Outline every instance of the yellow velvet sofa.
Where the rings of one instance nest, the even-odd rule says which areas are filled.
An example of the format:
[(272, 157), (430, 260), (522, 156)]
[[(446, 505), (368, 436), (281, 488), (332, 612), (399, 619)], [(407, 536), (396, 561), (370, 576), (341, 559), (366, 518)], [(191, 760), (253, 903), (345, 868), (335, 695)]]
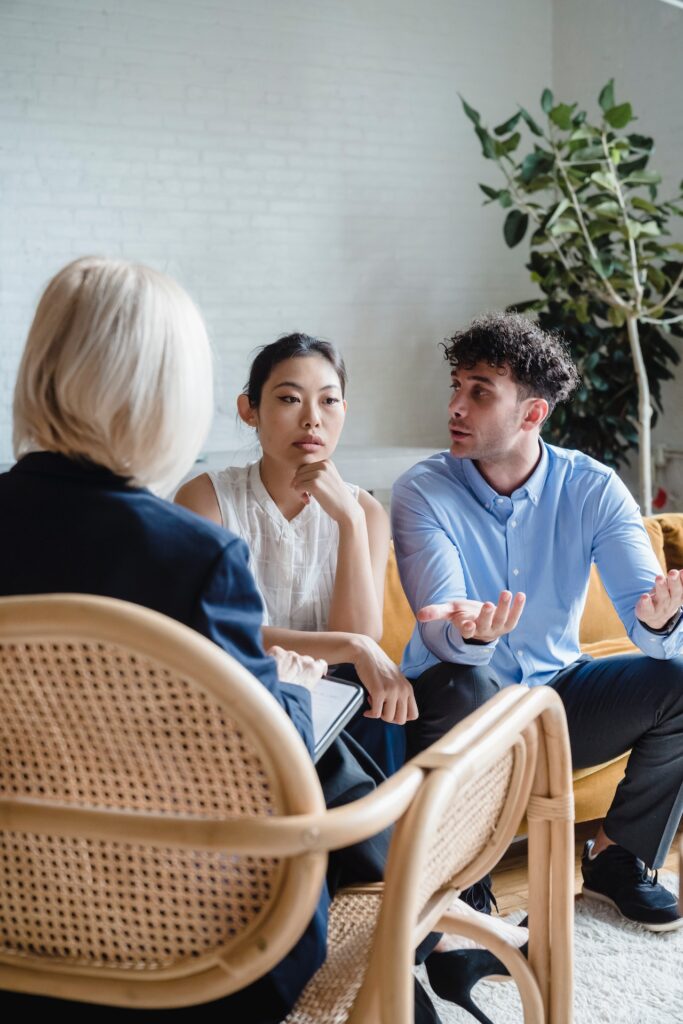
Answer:
[[(580, 630), (580, 643), (583, 651), (594, 656), (608, 656), (638, 650), (630, 641), (607, 595), (594, 565)], [(604, 817), (610, 803), (616, 786), (622, 777), (627, 757), (624, 756), (612, 762), (574, 773), (576, 821), (585, 821)], [(383, 647), (387, 654), (398, 664), (414, 625), (414, 618), (402, 589), (392, 548), (388, 565), (385, 589)], [(653, 549), (663, 569), (683, 568), (683, 513), (670, 513), (647, 518), (644, 521)]]

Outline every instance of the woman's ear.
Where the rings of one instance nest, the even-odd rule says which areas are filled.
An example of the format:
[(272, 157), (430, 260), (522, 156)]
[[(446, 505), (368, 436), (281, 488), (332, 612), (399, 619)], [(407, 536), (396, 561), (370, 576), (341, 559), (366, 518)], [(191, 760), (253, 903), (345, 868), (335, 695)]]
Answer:
[(257, 409), (251, 406), (248, 396), (245, 394), (240, 394), (237, 399), (237, 406), (238, 414), (244, 423), (257, 429), (258, 423)]

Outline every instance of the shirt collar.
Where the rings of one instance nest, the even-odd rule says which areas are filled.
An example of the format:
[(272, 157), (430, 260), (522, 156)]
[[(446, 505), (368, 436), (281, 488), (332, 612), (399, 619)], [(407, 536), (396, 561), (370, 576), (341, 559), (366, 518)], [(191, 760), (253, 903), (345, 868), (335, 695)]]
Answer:
[[(500, 503), (500, 495), (492, 488), (479, 471), (472, 460), (464, 459), (461, 462), (465, 479), (469, 488), (481, 505), (489, 511)], [(512, 493), (511, 499), (518, 499), (522, 497), (528, 497), (534, 505), (538, 504), (548, 472), (549, 459), (547, 447), (543, 441), (539, 439), (541, 454), (539, 462), (531, 475), (523, 485)]]

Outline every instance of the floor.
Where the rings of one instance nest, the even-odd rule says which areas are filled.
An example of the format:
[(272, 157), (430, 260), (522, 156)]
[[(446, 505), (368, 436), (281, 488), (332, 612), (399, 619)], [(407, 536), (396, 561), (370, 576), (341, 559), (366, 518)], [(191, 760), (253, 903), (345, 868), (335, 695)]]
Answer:
[[(517, 909), (526, 909), (528, 900), (527, 845), (526, 840), (515, 842), (493, 873), (494, 877), (494, 889), (500, 914), (505, 914)], [(581, 893), (581, 879), (580, 862), (584, 841), (593, 837), (597, 829), (599, 822), (589, 822), (576, 825), (575, 882), (575, 893)], [(678, 874), (678, 847), (683, 831), (683, 827), (674, 843), (666, 861), (665, 868)]]

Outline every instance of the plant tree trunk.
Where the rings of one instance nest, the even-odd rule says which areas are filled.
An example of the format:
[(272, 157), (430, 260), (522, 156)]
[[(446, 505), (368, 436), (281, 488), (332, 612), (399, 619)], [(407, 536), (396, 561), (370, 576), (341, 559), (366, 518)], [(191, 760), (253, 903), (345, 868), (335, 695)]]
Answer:
[(641, 513), (648, 516), (652, 514), (651, 431), (651, 422), (652, 412), (649, 383), (640, 342), (637, 315), (628, 315), (627, 320), (627, 329), (638, 385), (639, 400), (638, 404), (639, 438), (639, 493)]

